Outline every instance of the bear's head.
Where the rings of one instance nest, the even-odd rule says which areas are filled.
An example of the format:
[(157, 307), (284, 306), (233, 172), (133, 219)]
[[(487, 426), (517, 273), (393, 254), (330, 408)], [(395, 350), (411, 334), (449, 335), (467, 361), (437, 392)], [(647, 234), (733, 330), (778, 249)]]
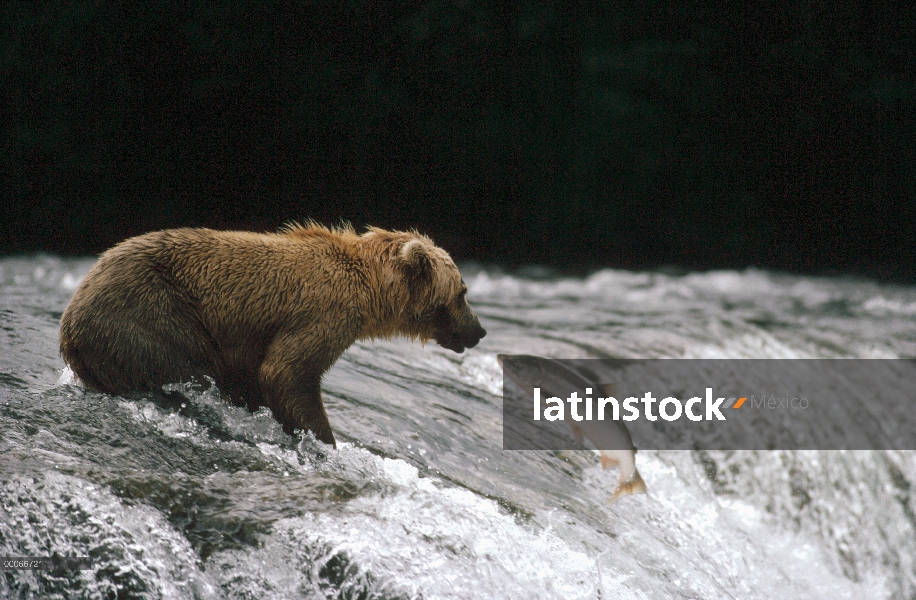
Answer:
[(458, 353), (475, 346), (486, 334), (466, 299), (467, 288), (455, 264), (447, 253), (422, 237), (417, 237), (402, 244), (398, 256), (403, 265), (404, 273), (410, 292), (410, 307), (416, 321), (417, 333), (422, 340), (433, 340), (443, 347)]
[(394, 232), (372, 229), (367, 235), (387, 246), (389, 251), (385, 261), (387, 276), (382, 278), (382, 283), (398, 302), (396, 324), (392, 333), (417, 337), (422, 341), (434, 340), (443, 347), (458, 353), (475, 346), (486, 333), (466, 300), (467, 288), (458, 269), (447, 252), (433, 244), (429, 238), (415, 233)]

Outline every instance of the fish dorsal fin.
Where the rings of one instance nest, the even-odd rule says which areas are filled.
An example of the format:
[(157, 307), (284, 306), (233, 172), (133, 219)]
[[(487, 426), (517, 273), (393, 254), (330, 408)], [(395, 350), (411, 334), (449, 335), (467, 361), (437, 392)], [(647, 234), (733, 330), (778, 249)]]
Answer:
[(612, 383), (605, 383), (598, 386), (602, 393), (611, 398), (614, 394), (616, 389), (616, 384)]
[(571, 428), (574, 439), (577, 444), (582, 444), (583, 440), (583, 434), (581, 430), (577, 425), (570, 423)]

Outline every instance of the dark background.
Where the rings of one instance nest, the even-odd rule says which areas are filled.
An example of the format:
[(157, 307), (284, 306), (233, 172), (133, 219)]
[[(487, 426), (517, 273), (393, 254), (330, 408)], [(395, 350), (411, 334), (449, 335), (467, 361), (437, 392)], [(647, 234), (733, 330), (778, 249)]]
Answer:
[(760, 266), (809, 273), (851, 273), (909, 281), (916, 279), (916, 12), (912, 3), (884, 1), (712, 2), (668, 1), (302, 1), (3, 2), (0, 53), (3, 101), (0, 254), (41, 251), (92, 254), (141, 231), (184, 225), (271, 230), (293, 218), (424, 230), (458, 259), (585, 269), (604, 265), (637, 268), (673, 265), (688, 268)]

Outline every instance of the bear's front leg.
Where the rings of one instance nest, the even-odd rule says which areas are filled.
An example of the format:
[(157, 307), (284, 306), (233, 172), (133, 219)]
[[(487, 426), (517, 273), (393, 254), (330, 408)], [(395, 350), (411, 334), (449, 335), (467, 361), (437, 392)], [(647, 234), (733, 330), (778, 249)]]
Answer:
[(278, 400), (280, 404), (286, 407), (286, 417), (282, 420), (284, 431), (288, 434), (292, 434), (295, 429), (301, 429), (305, 431), (312, 431), (317, 439), (336, 448), (336, 443), (322, 399), (320, 387), (320, 376), (308, 381), (295, 382), (293, 389)]
[(296, 428), (312, 432), (317, 439), (336, 448), (336, 443), (321, 397), (320, 385), (322, 368), (316, 373), (308, 360), (290, 358), (297, 350), (301, 353), (301, 345), (295, 336), (276, 340), (271, 346), (259, 370), (259, 382), (265, 403), (272, 411), (274, 416), (283, 426), (284, 432), (291, 435)]

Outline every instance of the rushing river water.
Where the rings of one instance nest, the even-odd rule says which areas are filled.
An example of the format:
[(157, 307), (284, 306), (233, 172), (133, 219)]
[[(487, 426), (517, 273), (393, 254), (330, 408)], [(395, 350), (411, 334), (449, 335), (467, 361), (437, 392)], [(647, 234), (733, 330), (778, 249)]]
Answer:
[(916, 598), (916, 452), (720, 451), (640, 451), (636, 460), (650, 492), (606, 505), (617, 479), (615, 470), (602, 471), (595, 452), (502, 451), (500, 352), (537, 354), (561, 358), (792, 358), (829, 357), (887, 358), (916, 356), (916, 289), (849, 279), (807, 278), (755, 271), (673, 275), (605, 270), (584, 278), (558, 278), (534, 269), (513, 274), (471, 265), (462, 267), (472, 305), (489, 333), (479, 346), (462, 354), (406, 341), (355, 344), (324, 378), (324, 400), (340, 446), (335, 450), (285, 435), (270, 415), (227, 406), (213, 393), (184, 390), (185, 402), (145, 397), (124, 398), (89, 392), (75, 384), (58, 354), (58, 321), (70, 295), (93, 261), (40, 256), (0, 259), (0, 554), (7, 556), (91, 556), (91, 571), (0, 571), (0, 598), (604, 598)]

